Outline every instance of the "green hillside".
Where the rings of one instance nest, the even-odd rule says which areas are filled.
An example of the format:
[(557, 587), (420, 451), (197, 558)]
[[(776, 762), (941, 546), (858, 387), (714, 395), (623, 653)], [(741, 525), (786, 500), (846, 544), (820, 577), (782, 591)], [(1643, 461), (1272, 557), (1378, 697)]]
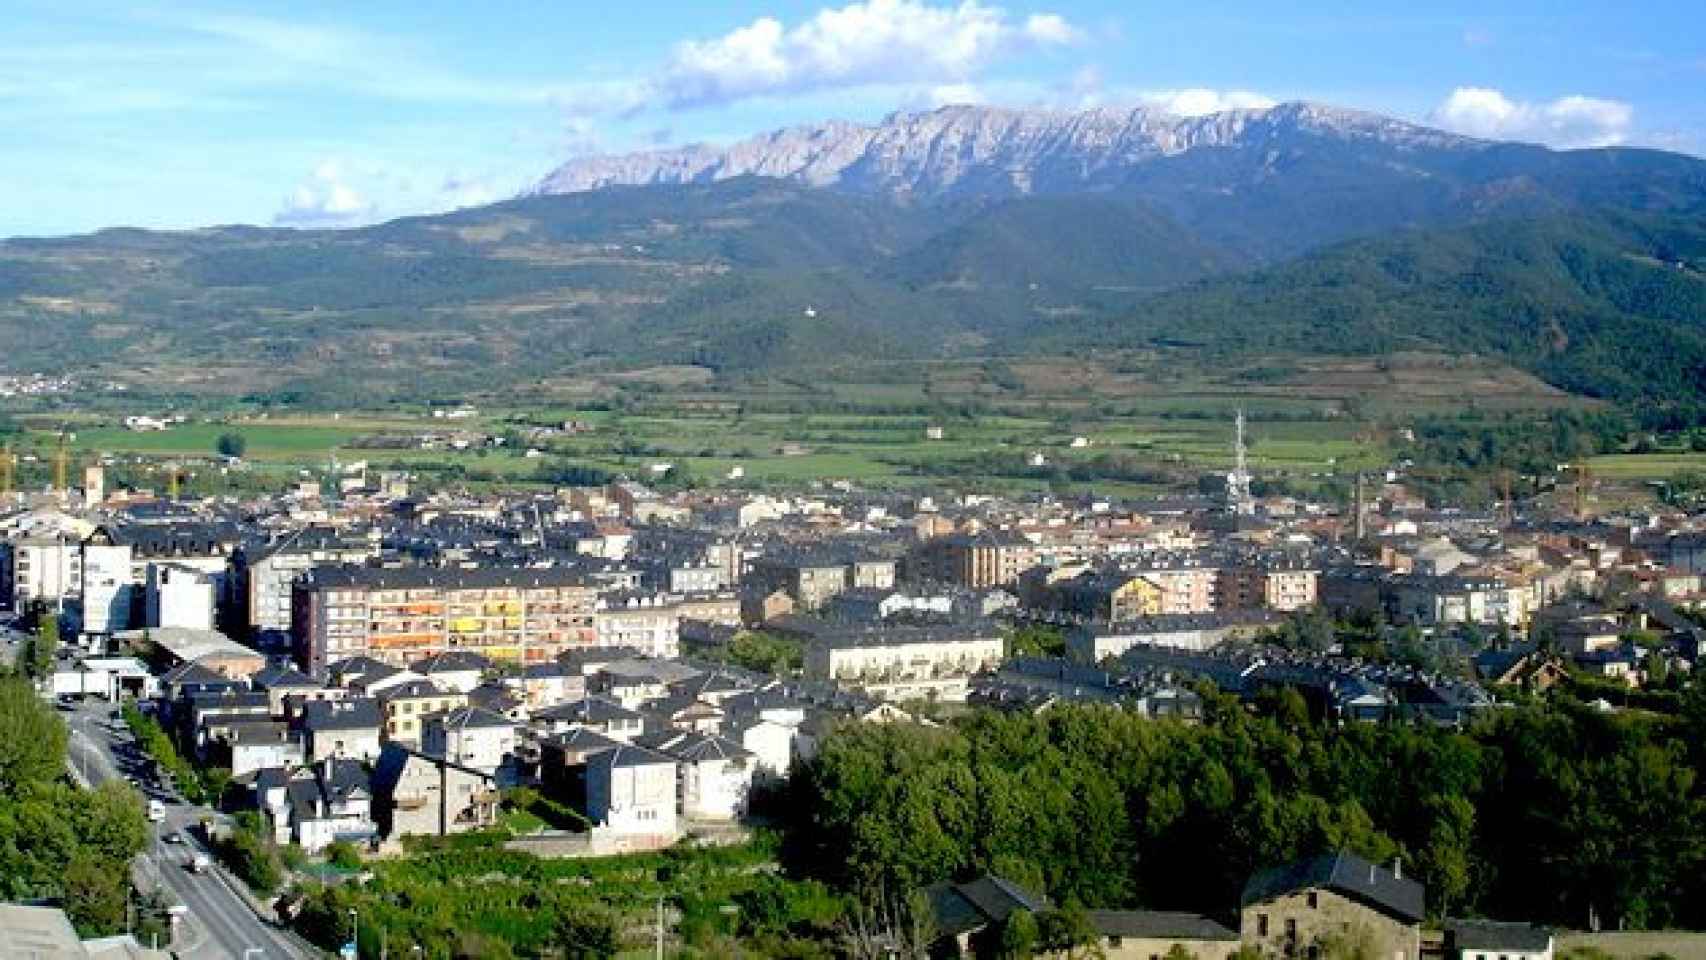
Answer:
[(1309, 353), (1375, 355), (1415, 349), (1477, 353), (1505, 359), (1564, 389), (1636, 405), (1658, 421), (1699, 421), (1706, 407), (1706, 222), (1696, 219), (1610, 214), (1489, 223), (1458, 229), (1407, 232), (1380, 239), (1348, 242), (1269, 270), (1204, 281), (1151, 299), (1118, 321), (1040, 332), (1037, 346), (1061, 348), (1074, 343), (1190, 345), (1219, 354)]

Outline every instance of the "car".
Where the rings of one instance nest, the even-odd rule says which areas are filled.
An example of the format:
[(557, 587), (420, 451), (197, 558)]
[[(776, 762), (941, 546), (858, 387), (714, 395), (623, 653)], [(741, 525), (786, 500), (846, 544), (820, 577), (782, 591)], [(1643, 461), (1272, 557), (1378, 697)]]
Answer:
[(181, 832), (174, 832), (165, 836), (164, 841), (169, 844), (184, 844), (187, 842), (184, 836)]

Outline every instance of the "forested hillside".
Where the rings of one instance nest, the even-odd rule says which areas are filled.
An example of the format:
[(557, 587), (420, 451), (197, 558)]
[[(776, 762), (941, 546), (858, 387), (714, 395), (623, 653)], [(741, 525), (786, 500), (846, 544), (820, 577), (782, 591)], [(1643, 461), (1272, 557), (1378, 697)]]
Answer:
[(1088, 331), (1080, 323), (1052, 333), (1061, 344), (1096, 342), (1104, 345), (1187, 344), (1220, 354), (1309, 353), (1375, 355), (1410, 349), (1437, 349), (1500, 357), (1570, 391), (1639, 405), (1656, 426), (1699, 422), (1706, 411), (1699, 393), (1706, 382), (1706, 220), (1607, 214), (1486, 223), (1459, 229), (1415, 231), (1375, 240), (1349, 242), (1269, 270), (1206, 281), (1159, 296), (1121, 318)]

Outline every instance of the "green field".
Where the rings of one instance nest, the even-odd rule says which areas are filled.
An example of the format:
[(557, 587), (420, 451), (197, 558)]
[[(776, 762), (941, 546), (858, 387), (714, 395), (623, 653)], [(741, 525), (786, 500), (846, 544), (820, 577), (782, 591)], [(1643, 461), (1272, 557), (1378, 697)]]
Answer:
[[(1423, 355), (1364, 360), (1291, 358), (1254, 370), (1203, 368), (1167, 356), (1130, 353), (1108, 358), (954, 362), (867, 371), (872, 377), (775, 378), (717, 381), (663, 368), (541, 386), (524, 401), (512, 396), (471, 397), (481, 414), (464, 421), (433, 418), (428, 408), (310, 413), (240, 404), (201, 408), (187, 423), (163, 432), (129, 432), (115, 412), (19, 412), (15, 418), (30, 431), (14, 448), (35, 457), (21, 472), (20, 483), (42, 483), (60, 428), (74, 433), (70, 447), (77, 464), (99, 457), (141, 458), (131, 482), (159, 486), (157, 464), (178, 461), (193, 470), (212, 460), (221, 434), (238, 432), (247, 442), (241, 485), (253, 490), (303, 469), (321, 472), (332, 461), (411, 470), (428, 486), (508, 484), (551, 476), (573, 465), (646, 479), (657, 462), (682, 467), (697, 483), (778, 486), (847, 479), (871, 486), (928, 484), (996, 490), (1052, 489), (1119, 495), (1186, 487), (1231, 465), (1234, 411), (1247, 410), (1250, 462), (1259, 475), (1307, 485), (1390, 461), (1390, 428), (1412, 416), (1466, 408), (1545, 410), (1578, 402), (1505, 367), (1470, 359)], [(362, 437), (443, 434), (456, 430), (508, 436), (506, 446), (481, 450), (371, 448), (356, 445)], [(585, 432), (528, 440), (529, 427), (558, 425), (568, 419), (590, 424)], [(1668, 475), (1674, 467), (1654, 464), (1629, 476)], [(942, 426), (942, 439), (925, 438), (930, 425)], [(523, 457), (527, 446), (539, 447), (544, 457)], [(745, 473), (738, 482), (726, 479), (735, 466)]]
[(1607, 480), (1661, 480), (1692, 472), (1706, 472), (1706, 453), (1690, 452), (1659, 452), (1647, 454), (1628, 453), (1593, 457), (1589, 461), (1595, 476)]

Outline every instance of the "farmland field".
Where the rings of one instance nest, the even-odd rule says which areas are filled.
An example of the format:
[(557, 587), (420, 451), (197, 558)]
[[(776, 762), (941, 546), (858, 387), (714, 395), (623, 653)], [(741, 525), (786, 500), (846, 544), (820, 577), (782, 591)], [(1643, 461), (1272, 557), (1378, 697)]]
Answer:
[[(1162, 356), (1128, 355), (1117, 358), (954, 362), (883, 371), (879, 378), (768, 379), (719, 383), (678, 370), (618, 375), (516, 397), (469, 398), (480, 413), (460, 421), (432, 416), (428, 408), (331, 412), (286, 412), (234, 405), (206, 408), (164, 432), (132, 432), (115, 413), (19, 413), (29, 432), (14, 448), (35, 458), (25, 469), (41, 476), (62, 428), (74, 435), (68, 446), (78, 464), (100, 457), (193, 463), (211, 459), (221, 434), (241, 434), (251, 474), (323, 469), (333, 460), (416, 471), (429, 483), (504, 483), (542, 479), (574, 466), (645, 478), (666, 462), (700, 482), (762, 486), (845, 479), (869, 485), (972, 484), (988, 488), (1080, 490), (1133, 494), (1189, 485), (1201, 474), (1222, 472), (1231, 464), (1233, 412), (1247, 410), (1250, 462), (1257, 474), (1308, 483), (1387, 463), (1392, 454), (1375, 422), (1464, 408), (1541, 410), (1577, 402), (1505, 367), (1461, 358), (1297, 359), (1231, 372), (1182, 365)], [(503, 445), (450, 450), (442, 439), (457, 432), (505, 438)], [(1667, 463), (1606, 464), (1607, 477), (1627, 469), (1632, 477), (1671, 472)], [(578, 420), (580, 429), (541, 436), (527, 431)], [(402, 441), (430, 435), (441, 439), (432, 450)], [(939, 440), (925, 437), (931, 426), (942, 428)]]

